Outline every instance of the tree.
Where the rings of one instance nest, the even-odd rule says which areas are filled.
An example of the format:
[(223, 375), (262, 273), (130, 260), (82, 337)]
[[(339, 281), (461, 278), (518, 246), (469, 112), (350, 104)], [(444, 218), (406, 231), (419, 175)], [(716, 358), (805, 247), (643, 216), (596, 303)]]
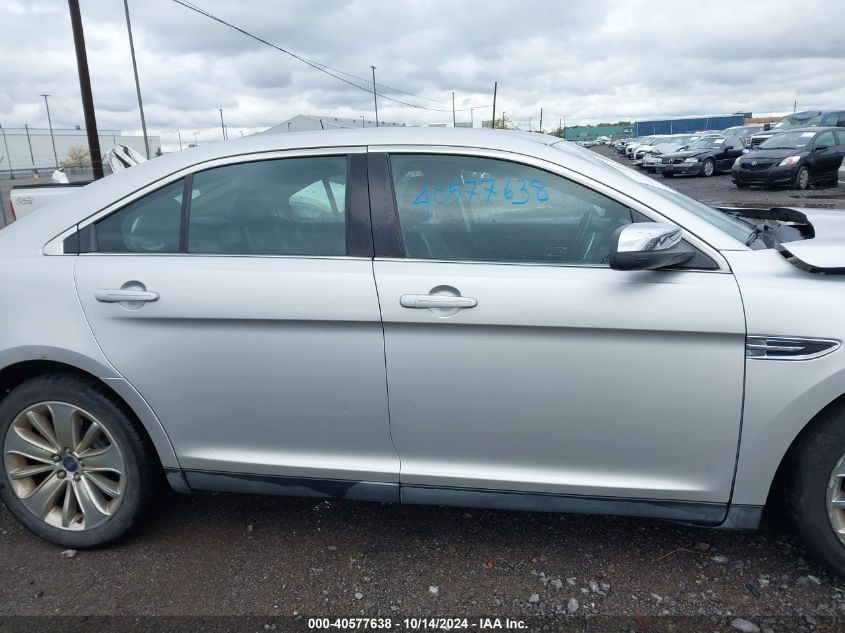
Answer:
[(81, 146), (73, 146), (68, 151), (66, 159), (60, 165), (65, 168), (72, 168), (87, 167), (91, 166), (91, 162), (89, 150)]

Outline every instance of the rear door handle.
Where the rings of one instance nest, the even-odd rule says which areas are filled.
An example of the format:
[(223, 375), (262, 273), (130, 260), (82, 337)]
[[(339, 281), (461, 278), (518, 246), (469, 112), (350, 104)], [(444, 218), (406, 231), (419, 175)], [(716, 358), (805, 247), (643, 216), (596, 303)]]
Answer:
[(405, 308), (424, 309), (440, 308), (443, 309), (456, 309), (471, 308), (477, 306), (478, 301), (474, 298), (458, 296), (442, 295), (416, 294), (408, 294), (400, 296), (400, 305)]
[(144, 290), (122, 289), (102, 289), (95, 292), (95, 297), (97, 301), (108, 303), (135, 302), (151, 302), (159, 300), (159, 293)]

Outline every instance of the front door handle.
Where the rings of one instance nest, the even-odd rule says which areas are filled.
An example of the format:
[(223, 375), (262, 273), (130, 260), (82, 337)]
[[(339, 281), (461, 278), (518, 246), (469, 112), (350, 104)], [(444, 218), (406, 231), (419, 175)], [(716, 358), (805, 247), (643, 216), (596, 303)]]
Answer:
[(443, 295), (417, 294), (407, 294), (400, 297), (400, 305), (405, 308), (426, 309), (458, 309), (471, 308), (477, 306), (477, 299), (470, 297)]
[(159, 293), (144, 290), (126, 289), (102, 289), (95, 292), (95, 297), (97, 301), (108, 303), (135, 302), (151, 302), (159, 300)]

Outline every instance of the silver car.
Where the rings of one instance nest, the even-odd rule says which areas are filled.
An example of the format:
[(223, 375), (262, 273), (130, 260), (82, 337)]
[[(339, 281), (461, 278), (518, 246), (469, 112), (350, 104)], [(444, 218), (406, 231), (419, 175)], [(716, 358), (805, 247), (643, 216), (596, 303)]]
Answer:
[[(119, 538), (148, 515), (162, 477), (177, 491), (205, 490), (344, 498), (357, 500), (642, 516), (720, 528), (756, 528), (769, 495), (783, 496), (809, 549), (840, 570), (845, 569), (845, 316), (845, 221), (836, 211), (713, 209), (570, 142), (537, 134), (455, 129), (366, 130), (255, 136), (164, 156), (80, 189), (0, 231), (3, 327), (0, 331), (0, 485), (9, 510), (36, 535), (67, 548), (97, 547)], [(779, 471), (786, 488), (771, 488)]]

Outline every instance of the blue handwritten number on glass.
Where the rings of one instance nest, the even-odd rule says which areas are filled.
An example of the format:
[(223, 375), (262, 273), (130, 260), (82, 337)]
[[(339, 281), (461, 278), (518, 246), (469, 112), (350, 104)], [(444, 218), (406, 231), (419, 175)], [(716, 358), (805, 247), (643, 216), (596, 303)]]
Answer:
[(528, 186), (535, 190), (535, 198), (540, 202), (545, 202), (549, 200), (549, 193), (546, 189), (542, 179), (533, 179), (528, 182)]
[(495, 186), (496, 182), (494, 178), (481, 178), (479, 181), (483, 183), (486, 182), (490, 184), (483, 189), (488, 192), (485, 200), (485, 204), (488, 204), (493, 196), (496, 194)]
[(471, 203), (472, 199), (476, 194), (477, 182), (475, 179), (466, 179), (465, 182), (466, 185), (471, 185), (471, 188), (464, 191), (467, 197), (466, 203), (469, 204)]
[(449, 203), (450, 205), (459, 204), (462, 190), (460, 188), (463, 183), (459, 181), (454, 181), (456, 182), (449, 183), (447, 187), (449, 193), (453, 195)]

